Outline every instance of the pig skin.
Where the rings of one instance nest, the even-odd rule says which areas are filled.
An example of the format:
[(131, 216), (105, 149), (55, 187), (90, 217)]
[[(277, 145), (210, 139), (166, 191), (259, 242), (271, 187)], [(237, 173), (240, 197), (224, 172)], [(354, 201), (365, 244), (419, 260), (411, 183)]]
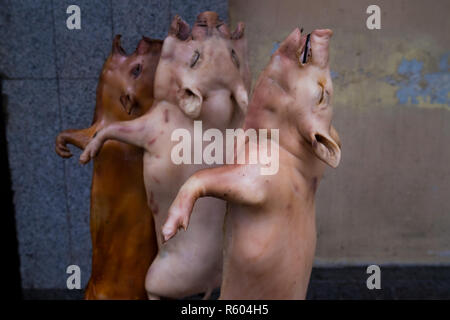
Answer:
[[(90, 223), (92, 246), (92, 271), (85, 293), (85, 299), (147, 299), (144, 283), (147, 270), (157, 253), (157, 245), (153, 218), (147, 202), (143, 178), (142, 149), (116, 141), (108, 141), (95, 160), (91, 188)], [(162, 46), (162, 40), (151, 40), (144, 37), (139, 43), (134, 53), (127, 56), (120, 45), (120, 34), (114, 39), (112, 52), (103, 66), (98, 85), (94, 119), (91, 127), (79, 130), (66, 130), (60, 133), (56, 140), (56, 153), (65, 158), (73, 156), (66, 144), (72, 144), (83, 150), (96, 132), (114, 121), (135, 119), (145, 113), (153, 103), (153, 84)]]
[[(328, 48), (331, 30), (315, 30), (310, 37), (311, 51), (305, 50), (307, 38), (296, 28), (273, 55), (269, 64), (261, 74), (254, 90), (245, 121), (244, 129), (279, 129), (279, 171), (273, 175), (261, 175), (262, 163), (252, 164), (248, 163), (248, 152), (265, 151), (265, 144), (248, 142), (239, 151), (246, 151), (247, 162), (198, 171), (181, 188), (169, 210), (169, 214), (162, 231), (166, 241), (174, 236), (179, 228), (187, 228), (194, 204), (198, 198), (208, 196), (216, 197), (228, 201), (225, 223), (223, 276), (220, 299), (305, 299), (313, 262), (316, 243), (315, 210), (315, 194), (326, 164), (336, 168), (340, 160), (340, 143), (338, 134), (331, 124), (332, 115), (331, 98), (333, 92), (328, 61)], [(306, 51), (305, 64), (303, 57)]]
[(206, 296), (221, 283), (223, 222), (225, 211), (225, 201), (218, 199), (202, 199), (195, 208), (196, 214), (191, 226), (192, 232), (179, 234), (171, 243), (162, 244), (161, 227), (166, 218), (168, 209), (182, 184), (196, 171), (210, 166), (203, 164), (187, 164), (175, 165), (171, 159), (171, 150), (178, 143), (171, 141), (171, 135), (174, 130), (181, 128), (187, 129), (193, 138), (194, 120), (202, 120), (203, 131), (213, 127), (224, 133), (226, 128), (236, 128), (241, 126), (247, 109), (250, 80), (244, 31), (244, 26), (241, 22), (231, 35), (226, 25), (218, 19), (218, 15), (213, 12), (204, 12), (199, 15), (193, 29), (177, 15), (173, 20), (168, 35), (164, 41), (163, 47), (155, 78), (155, 103), (148, 113), (136, 120), (111, 124), (100, 131), (87, 147), (80, 157), (80, 163), (86, 163), (95, 155), (107, 139), (114, 139), (144, 148), (144, 177), (148, 201), (154, 217), (158, 239), (158, 254), (148, 271), (146, 279), (146, 287), (149, 299), (168, 298), (182, 298), (190, 295), (206, 292)]

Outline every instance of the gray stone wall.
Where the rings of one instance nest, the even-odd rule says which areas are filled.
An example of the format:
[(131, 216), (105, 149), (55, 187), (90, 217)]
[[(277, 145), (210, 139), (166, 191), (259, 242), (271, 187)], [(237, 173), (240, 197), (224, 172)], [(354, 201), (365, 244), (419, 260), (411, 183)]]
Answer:
[[(228, 20), (228, 0), (200, 0), (194, 1), (172, 0), (133, 1), (115, 0), (74, 0), (68, 1), (0, 0), (0, 69), (7, 119), (6, 127), (19, 248), (22, 285), (24, 289), (63, 289), (66, 285), (66, 266), (73, 264), (79, 265), (82, 272), (82, 286), (89, 280), (91, 247), (89, 229), (89, 193), (92, 165), (82, 166), (78, 164), (79, 151), (72, 148), (74, 155), (70, 160), (62, 160), (54, 152), (55, 137), (62, 129), (89, 127), (93, 116), (97, 79), (103, 63), (110, 51), (113, 36), (120, 33), (123, 37), (123, 46), (129, 52), (133, 50), (142, 35), (162, 39), (166, 35), (172, 16), (179, 14), (191, 24), (199, 12), (207, 10), (217, 11), (223, 20)], [(68, 30), (66, 26), (66, 8), (73, 3), (81, 8), (81, 30)]]

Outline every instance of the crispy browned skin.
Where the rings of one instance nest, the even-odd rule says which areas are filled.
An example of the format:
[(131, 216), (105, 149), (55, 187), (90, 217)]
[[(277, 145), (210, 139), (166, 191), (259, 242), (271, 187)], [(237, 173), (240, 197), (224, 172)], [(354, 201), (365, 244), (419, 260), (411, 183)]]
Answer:
[[(93, 253), (92, 254), (92, 271), (85, 295), (85, 299), (146, 299), (145, 278), (147, 270), (157, 253), (157, 245), (152, 214), (148, 206), (143, 178), (142, 149), (131, 145), (111, 140), (106, 143), (94, 161), (94, 166), (91, 190), (90, 223)], [(104, 64), (97, 88), (97, 95), (94, 119), (90, 128), (76, 130), (69, 129), (60, 133), (56, 140), (56, 153), (62, 157), (67, 158), (73, 156), (65, 144), (71, 144), (83, 149), (98, 130), (112, 122), (135, 119), (145, 113), (153, 104), (153, 87), (154, 77), (162, 46), (162, 41), (143, 38), (139, 43), (134, 53), (127, 56), (120, 45), (120, 36), (115, 36), (112, 52)]]

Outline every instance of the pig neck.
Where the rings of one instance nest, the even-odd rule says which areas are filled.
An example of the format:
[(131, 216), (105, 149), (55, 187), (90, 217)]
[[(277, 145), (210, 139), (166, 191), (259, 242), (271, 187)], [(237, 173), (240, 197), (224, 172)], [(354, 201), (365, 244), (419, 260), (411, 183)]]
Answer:
[[(93, 123), (95, 123), (101, 127), (113, 122), (119, 121), (131, 120), (124, 117), (119, 117), (115, 114), (113, 112), (109, 112), (109, 110), (119, 110), (123, 107), (118, 104), (113, 106), (112, 103), (106, 99), (97, 99), (94, 116)], [(124, 114), (126, 114), (125, 112), (124, 110)]]
[(112, 105), (111, 97), (110, 99), (106, 93), (105, 95), (105, 81), (103, 78), (103, 72), (100, 77), (96, 92), (96, 103), (92, 125), (95, 123), (102, 126), (115, 121), (126, 120), (124, 119), (119, 119), (116, 115), (112, 114), (107, 110), (120, 110), (121, 106), (116, 105)]
[[(283, 150), (288, 154), (287, 160), (294, 166), (301, 175), (309, 184), (314, 185), (318, 183), (322, 176), (325, 169), (325, 165), (314, 153), (310, 143), (301, 135), (294, 121), (295, 118), (282, 114), (281, 108), (269, 108), (262, 103), (255, 104), (251, 103), (245, 119), (244, 130), (251, 129), (255, 129), (258, 134), (260, 129), (268, 129), (268, 133), (272, 129), (279, 129), (280, 165), (283, 165)], [(315, 192), (315, 187), (313, 191)]]
[(103, 84), (102, 78), (100, 76), (99, 82), (97, 86), (96, 93), (96, 102), (93, 120), (92, 125), (99, 122), (103, 117), (104, 113), (103, 90), (104, 85)]

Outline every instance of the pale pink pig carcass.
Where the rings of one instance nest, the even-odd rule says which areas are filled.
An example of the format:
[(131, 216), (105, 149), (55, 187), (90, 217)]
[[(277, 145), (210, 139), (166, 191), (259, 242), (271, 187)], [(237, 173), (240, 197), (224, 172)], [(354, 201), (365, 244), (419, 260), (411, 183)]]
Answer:
[[(253, 93), (243, 129), (279, 129), (279, 144), (274, 138), (265, 145), (260, 135), (257, 143), (249, 138), (239, 152), (246, 152), (246, 162), (198, 171), (183, 185), (169, 211), (169, 216), (163, 227), (165, 241), (174, 236), (180, 227), (187, 228), (190, 219), (196, 218), (192, 208), (199, 197), (213, 196), (228, 201), (228, 208), (225, 221), (223, 278), (220, 299), (305, 299), (313, 262), (316, 243), (315, 210), (315, 194), (326, 164), (334, 168), (338, 166), (341, 156), (339, 136), (331, 125), (332, 115), (331, 99), (333, 94), (329, 65), (329, 42), (332, 34), (332, 30), (315, 30), (309, 37), (301, 36), (300, 30), (295, 29), (280, 46), (259, 78)], [(269, 167), (260, 160), (255, 164), (249, 164), (249, 156), (265, 154), (274, 146), (278, 146), (279, 154), (278, 172), (271, 175), (261, 175), (262, 169)]]

